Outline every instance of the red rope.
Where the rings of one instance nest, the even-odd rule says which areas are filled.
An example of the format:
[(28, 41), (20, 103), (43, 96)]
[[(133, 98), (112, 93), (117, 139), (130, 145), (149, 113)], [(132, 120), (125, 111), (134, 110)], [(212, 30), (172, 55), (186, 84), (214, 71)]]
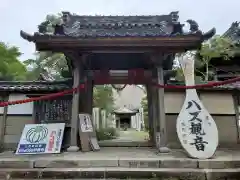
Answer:
[(74, 88), (69, 90), (66, 90), (61, 92), (49, 94), (38, 97), (33, 98), (29, 98), (22, 100), (11, 101), (3, 102), (0, 103), (0, 107), (8, 106), (10, 105), (21, 104), (28, 103), (30, 102), (43, 100), (56, 98), (59, 97), (69, 94), (70, 94), (77, 91), (81, 89), (84, 89), (85, 88), (84, 84), (81, 84), (78, 88)]
[[(2, 107), (10, 105), (20, 104), (27, 103), (35, 101), (45, 100), (47, 99), (51, 99), (75, 92), (85, 88), (85, 85), (83, 84), (82, 83), (79, 87), (68, 90), (62, 91), (63, 92), (54, 93), (38, 97), (34, 98), (30, 98), (22, 100), (10, 101), (6, 102), (2, 102), (0, 103), (0, 107)], [(224, 85), (240, 81), (240, 77), (236, 77), (238, 78), (235, 78), (219, 82), (212, 82), (205, 84), (200, 84), (192, 86), (171, 85), (163, 85), (155, 83), (152, 84), (158, 87), (158, 88), (171, 89), (192, 89), (207, 88)]]

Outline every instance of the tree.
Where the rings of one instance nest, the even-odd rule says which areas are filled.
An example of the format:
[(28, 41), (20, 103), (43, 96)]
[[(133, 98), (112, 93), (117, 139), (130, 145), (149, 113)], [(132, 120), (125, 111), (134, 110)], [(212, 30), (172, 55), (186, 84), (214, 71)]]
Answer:
[(2, 42), (0, 42), (0, 79), (3, 80), (25, 80), (27, 71), (26, 67), (18, 59), (21, 54), (18, 48), (14, 46), (10, 46)]
[(114, 103), (114, 99), (113, 94), (112, 87), (108, 85), (97, 85), (99, 86), (95, 86), (94, 89), (93, 101), (94, 107), (98, 107), (107, 111), (107, 114), (111, 112), (113, 109)]
[(218, 36), (216, 36), (214, 37), (202, 45), (201, 49), (198, 51), (195, 57), (196, 61), (196, 65), (197, 67), (201, 66), (205, 66), (206, 67), (206, 71), (201, 73), (203, 74), (205, 82), (209, 80), (210, 71), (209, 73), (209, 67), (211, 59), (216, 58), (223, 58), (224, 60), (228, 60), (234, 55), (236, 48), (236, 47), (233, 42), (229, 39), (224, 37)]
[[(216, 58), (223, 58), (224, 60), (228, 60), (234, 55), (236, 50), (236, 46), (234, 44), (230, 39), (223, 37), (217, 35), (208, 41), (202, 44), (202, 48), (195, 52), (188, 52), (186, 53), (190, 53), (192, 57), (195, 61), (195, 72), (200, 73), (206, 82), (207, 81), (208, 81), (211, 74), (213, 73), (209, 71), (209, 68), (211, 59)], [(174, 68), (177, 72), (176, 79), (180, 80), (184, 80), (184, 78), (182, 70), (179, 66), (178, 63), (179, 65), (178, 59), (175, 63)], [(202, 72), (197, 69), (202, 68), (200, 67), (205, 67), (205, 72)], [(184, 54), (178, 54), (177, 57), (186, 55)], [(195, 77), (198, 78), (195, 80), (200, 81), (199, 77)]]
[[(23, 62), (30, 70), (29, 72), (30, 76), (31, 79), (27, 79), (29, 80), (33, 80), (37, 79), (40, 75), (41, 73), (45, 74), (46, 73), (50, 74), (56, 79), (61, 79), (62, 77), (63, 72), (67, 71), (69, 70), (66, 70), (68, 67), (66, 63), (65, 58), (63, 54), (57, 53), (54, 54), (50, 52), (41, 52), (36, 54), (36, 59), (29, 59)], [(63, 76), (65, 77), (69, 76), (67, 75)], [(55, 63), (60, 63), (56, 65)], [(60, 59), (61, 60), (56, 60), (56, 59)], [(52, 55), (49, 54), (51, 53)]]
[[(69, 71), (68, 70), (67, 62), (63, 53), (54, 53), (50, 51), (46, 51), (44, 52), (38, 52), (34, 55), (36, 55), (36, 59), (29, 59), (25, 61), (24, 60), (24, 64), (28, 66), (31, 70), (30, 74), (32, 79), (35, 79), (39, 77), (41, 73), (47, 73), (54, 77), (56, 79), (60, 79), (64, 77), (69, 77), (69, 73), (65, 73)], [(61, 14), (60, 14), (55, 15), (51, 14), (46, 16), (45, 20), (39, 25), (38, 26), (38, 30), (40, 33), (49, 34), (53, 34), (54, 32), (54, 25), (62, 23), (61, 22)]]
[[(68, 71), (67, 61), (64, 55), (65, 54), (60, 53), (44, 52), (40, 52), (39, 55), (39, 59), (41, 59), (41, 62), (47, 71), (57, 79), (61, 78), (62, 77), (67, 73), (64, 72)], [(61, 18), (62, 14), (60, 13), (56, 15), (52, 14), (46, 16), (45, 21), (44, 21), (39, 25), (38, 26), (38, 31), (41, 33), (53, 34), (54, 33), (54, 29), (53, 27), (58, 24), (61, 24), (62, 22)]]

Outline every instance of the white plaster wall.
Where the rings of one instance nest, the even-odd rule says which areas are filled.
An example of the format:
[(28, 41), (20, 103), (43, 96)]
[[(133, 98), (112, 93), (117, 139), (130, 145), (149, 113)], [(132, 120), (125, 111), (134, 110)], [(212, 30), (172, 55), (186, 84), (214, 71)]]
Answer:
[[(33, 102), (29, 102), (31, 103), (20, 104), (14, 105), (10, 105), (8, 108), (8, 113), (9, 115), (20, 114), (32, 114), (33, 110)], [(10, 94), (9, 99), (9, 101), (21, 100), (29, 98), (26, 95), (22, 94)]]
[(3, 114), (4, 110), (4, 107), (0, 107), (0, 114)]

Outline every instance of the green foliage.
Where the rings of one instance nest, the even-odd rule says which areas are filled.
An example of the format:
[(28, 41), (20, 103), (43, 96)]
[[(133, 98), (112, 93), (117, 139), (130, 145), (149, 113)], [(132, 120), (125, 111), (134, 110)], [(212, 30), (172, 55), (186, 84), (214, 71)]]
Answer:
[(18, 48), (14, 46), (10, 46), (2, 42), (0, 42), (0, 79), (3, 80), (24, 80), (26, 76), (27, 71), (25, 66), (19, 61), (19, 57), (21, 54)]
[(214, 73), (209, 71), (209, 67), (211, 59), (216, 58), (223, 58), (224, 60), (228, 60), (235, 55), (236, 47), (234, 44), (230, 39), (219, 36), (216, 36), (214, 37), (205, 43), (203, 43), (201, 48), (198, 52), (196, 57), (195, 55), (196, 61), (196, 65), (194, 66), (199, 67), (204, 66), (206, 67), (206, 71), (204, 72), (200, 72), (203, 76), (205, 81), (207, 81), (209, 80), (209, 76), (214, 75), (212, 74)]
[(66, 63), (64, 55), (59, 53), (43, 52), (41, 52), (36, 54), (36, 59), (29, 59), (23, 62), (23, 63), (32, 70), (28, 73), (32, 75), (28, 76), (31, 78), (28, 80), (35, 80), (39, 77), (41, 73), (48, 73), (52, 75), (55, 79), (61, 79), (63, 74), (65, 77), (69, 77), (69, 73), (65, 74), (62, 73), (66, 73), (65, 71), (69, 72), (68, 69), (67, 63)]
[[(34, 60), (27, 60), (24, 62), (31, 70), (30, 75), (31, 79), (29, 80), (33, 80), (39, 77), (41, 73), (46, 73), (46, 72), (56, 79), (67, 78), (71, 76), (71, 74), (68, 69), (67, 62), (65, 57), (64, 54), (60, 53), (55, 53), (48, 51), (44, 51), (46, 52), (40, 52), (36, 53), (36, 59)], [(55, 15), (51, 14), (46, 16), (45, 20), (39, 25), (38, 26), (38, 30), (40, 33), (53, 34), (54, 32), (54, 25), (59, 24), (61, 24), (61, 14), (60, 14)]]
[(217, 35), (205, 43), (203, 43), (201, 48), (199, 51), (199, 53), (202, 58), (198, 59), (201, 61), (209, 60), (215, 58), (221, 58), (221, 57), (227, 60), (234, 55), (236, 48), (232, 41), (230, 39), (222, 37), (218, 35)]
[(38, 31), (41, 33), (53, 33), (54, 31), (54, 25), (60, 24), (62, 23), (61, 18), (62, 14), (60, 13), (56, 15), (52, 14), (47, 15), (44, 21), (39, 25), (38, 26)]
[(107, 114), (111, 112), (113, 109), (114, 104), (114, 100), (112, 88), (110, 85), (98, 85), (94, 87), (94, 92), (93, 103), (94, 107), (98, 107), (106, 110)]
[(142, 98), (141, 103), (143, 109), (144, 115), (144, 119), (145, 129), (148, 130), (149, 130), (149, 125), (148, 121), (149, 123), (148, 112), (148, 108), (147, 95), (146, 95)]
[[(211, 59), (216, 58), (222, 58), (225, 60), (230, 60), (231, 57), (233, 57), (237, 49), (237, 48), (231, 40), (227, 38), (222, 37), (218, 35), (216, 36), (215, 36), (207, 42), (203, 43), (201, 49), (196, 52), (197, 53), (192, 53), (192, 56), (195, 60), (195, 72), (197, 72), (203, 76), (204, 80), (204, 81), (208, 81), (209, 77), (213, 76), (213, 71), (212, 73), (209, 69)], [(184, 79), (183, 73), (180, 67), (175, 65), (175, 69), (177, 73), (176, 78), (178, 80), (183, 81)], [(206, 71), (202, 72), (198, 70), (201, 67), (205, 67)], [(196, 77), (197, 81), (201, 81), (203, 80), (199, 78), (201, 77)], [(183, 54), (179, 55), (182, 56)]]
[(119, 136), (119, 132), (114, 128), (103, 128), (96, 130), (97, 139), (100, 141), (101, 140), (108, 140), (115, 139)]

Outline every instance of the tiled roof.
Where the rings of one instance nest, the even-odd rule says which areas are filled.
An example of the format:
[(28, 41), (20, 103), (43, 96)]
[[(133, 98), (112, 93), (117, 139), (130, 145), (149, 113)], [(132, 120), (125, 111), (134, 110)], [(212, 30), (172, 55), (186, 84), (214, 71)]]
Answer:
[[(71, 80), (63, 80), (61, 81), (21, 81), (0, 81), (0, 91), (17, 92), (53, 92), (66, 90), (72, 88)], [(225, 85), (215, 87), (211, 88), (199, 88), (202, 89), (206, 89), (211, 90), (209, 89), (216, 90), (240, 90), (240, 81), (237, 82)], [(135, 112), (132, 110), (130, 110), (126, 108), (121, 108), (123, 109), (114, 110), (117, 112), (121, 112), (125, 111), (127, 113)], [(183, 85), (185, 84), (183, 82), (175, 81), (170, 80), (172, 81), (168, 82), (170, 84), (179, 85)]]
[(157, 36), (170, 35), (172, 32), (173, 23), (177, 23), (178, 19), (178, 12), (173, 12), (168, 15), (154, 16), (83, 16), (73, 15), (68, 12), (64, 12), (63, 15), (64, 27), (64, 33), (67, 35), (77, 37), (120, 37), (131, 36), (129, 37), (138, 36)]
[[(57, 36), (59, 37), (63, 36), (72, 37), (83, 38), (112, 37), (158, 37), (182, 35), (187, 35), (192, 34), (199, 36), (203, 35), (203, 39), (209, 38), (215, 34), (215, 28), (204, 34), (198, 29), (198, 24), (193, 20), (186, 20), (190, 24), (190, 28), (189, 32), (184, 33), (182, 27), (185, 26), (178, 21), (179, 18), (178, 12), (172, 12), (167, 15), (145, 16), (83, 16), (73, 15), (68, 12), (63, 12), (62, 23), (55, 25), (55, 30), (54, 35), (36, 33), (32, 36), (25, 32), (21, 31), (21, 36), (25, 39), (32, 41), (40, 36), (46, 36), (53, 37)], [(42, 25), (41, 29), (46, 29), (46, 25)], [(41, 31), (45, 33), (45, 30)]]
[(221, 86), (220, 86), (214, 88), (219, 88), (233, 90), (233, 89), (238, 90), (240, 90), (240, 81), (233, 83)]
[[(240, 90), (240, 81), (233, 83), (220, 86), (216, 86), (207, 88), (199, 88), (199, 89), (214, 90)], [(172, 80), (171, 80), (167, 83), (177, 85), (185, 85), (185, 83), (183, 82)], [(206, 84), (206, 82), (202, 82), (201, 84)]]
[(136, 114), (137, 112), (138, 111), (127, 109), (129, 108), (123, 107), (115, 110), (114, 109), (114, 113), (121, 114)]
[(10, 81), (0, 81), (0, 91), (19, 92), (33, 92), (50, 91), (48, 92), (55, 91), (60, 91), (68, 89), (72, 88), (71, 87), (69, 80), (65, 80), (63, 81), (56, 81), (52, 82), (48, 81)]

